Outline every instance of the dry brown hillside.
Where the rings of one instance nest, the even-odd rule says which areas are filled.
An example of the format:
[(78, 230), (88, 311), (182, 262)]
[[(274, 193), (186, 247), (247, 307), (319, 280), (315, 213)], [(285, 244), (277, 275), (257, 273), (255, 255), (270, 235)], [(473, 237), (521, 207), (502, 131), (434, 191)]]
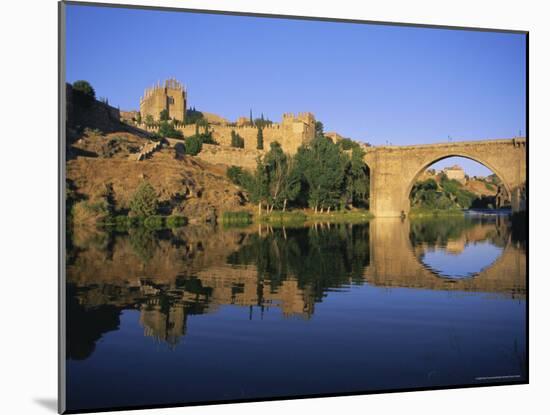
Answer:
[(72, 145), (79, 155), (67, 162), (67, 178), (73, 191), (79, 196), (91, 201), (96, 200), (105, 194), (106, 186), (112, 188), (115, 209), (122, 211), (128, 209), (130, 200), (138, 185), (144, 180), (149, 181), (157, 192), (161, 208), (166, 215), (170, 213), (187, 216), (191, 222), (212, 220), (226, 210), (235, 210), (244, 204), (245, 199), (239, 188), (233, 185), (225, 176), (225, 168), (213, 165), (191, 156), (185, 156), (176, 159), (175, 149), (165, 146), (144, 161), (135, 161), (128, 156), (137, 152), (148, 140), (129, 133), (114, 133), (105, 135), (89, 132)]

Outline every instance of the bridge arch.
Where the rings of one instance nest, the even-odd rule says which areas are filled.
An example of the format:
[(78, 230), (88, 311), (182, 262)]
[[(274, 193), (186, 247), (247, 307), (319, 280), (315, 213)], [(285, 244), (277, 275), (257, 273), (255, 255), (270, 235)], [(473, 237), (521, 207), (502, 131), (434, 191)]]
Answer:
[(458, 157), (468, 159), (476, 162), (482, 165), (492, 171), (499, 179), (505, 188), (510, 198), (511, 194), (511, 188), (509, 184), (506, 180), (502, 173), (499, 172), (494, 166), (478, 157), (473, 156), (469, 154), (460, 152), (451, 152), (447, 155), (440, 155), (436, 157), (432, 160), (423, 163), (409, 181), (408, 185), (405, 189), (405, 197), (409, 198), (411, 192), (414, 185), (422, 173), (432, 165), (440, 161), (450, 158), (454, 157)]

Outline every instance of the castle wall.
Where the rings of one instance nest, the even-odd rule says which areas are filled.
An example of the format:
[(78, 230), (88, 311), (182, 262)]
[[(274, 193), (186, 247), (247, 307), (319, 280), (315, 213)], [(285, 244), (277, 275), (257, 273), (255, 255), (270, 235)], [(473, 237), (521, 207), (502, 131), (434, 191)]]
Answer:
[(213, 164), (223, 164), (229, 166), (238, 166), (248, 170), (252, 170), (256, 168), (258, 156), (259, 158), (265, 153), (258, 150), (249, 150), (219, 145), (203, 144), (201, 152), (196, 157)]
[[(304, 113), (297, 116), (290, 114), (284, 114), (282, 124), (275, 123), (269, 126), (264, 127), (263, 132), (264, 150), (269, 150), (271, 142), (278, 142), (286, 153), (295, 154), (301, 145), (307, 143), (313, 139), (315, 135), (315, 119), (311, 113)], [(208, 130), (212, 132), (212, 137), (222, 146), (231, 146), (231, 132), (234, 131), (244, 139), (244, 150), (257, 150), (257, 141), (258, 129), (253, 126), (235, 126), (211, 125)], [(183, 133), (184, 137), (194, 135), (197, 127), (193, 124), (177, 128)]]

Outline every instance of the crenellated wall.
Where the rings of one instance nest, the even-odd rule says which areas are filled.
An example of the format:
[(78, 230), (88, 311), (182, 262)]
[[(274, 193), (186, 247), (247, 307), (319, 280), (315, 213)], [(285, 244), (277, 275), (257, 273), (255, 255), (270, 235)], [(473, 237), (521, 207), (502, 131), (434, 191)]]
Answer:
[[(295, 154), (300, 146), (309, 142), (315, 137), (315, 119), (312, 113), (301, 113), (297, 115), (291, 114), (284, 114), (281, 123), (274, 123), (263, 128), (263, 150), (268, 151), (272, 142), (278, 142), (286, 153), (291, 154)], [(244, 139), (244, 148), (243, 157), (247, 158), (245, 162), (235, 165), (251, 165), (249, 155), (254, 153), (254, 159), (262, 152), (257, 149), (258, 128), (254, 126), (244, 125), (240, 126), (220, 125), (211, 125), (207, 128), (212, 134), (213, 139), (222, 147), (226, 147), (237, 152), (232, 152), (231, 154), (238, 154), (241, 149), (231, 147), (231, 133), (233, 131)], [(184, 138), (195, 135), (197, 128), (195, 124), (190, 124), (176, 127), (176, 129), (182, 132)], [(155, 126), (148, 126), (141, 122), (137, 127), (149, 132), (158, 132), (159, 128)], [(215, 158), (214, 154), (229, 154), (226, 152), (212, 152), (207, 157)], [(226, 158), (220, 158), (216, 163), (226, 164), (225, 162)], [(205, 131), (204, 127), (200, 127), (198, 132), (202, 133)], [(252, 152), (247, 154), (246, 150)]]

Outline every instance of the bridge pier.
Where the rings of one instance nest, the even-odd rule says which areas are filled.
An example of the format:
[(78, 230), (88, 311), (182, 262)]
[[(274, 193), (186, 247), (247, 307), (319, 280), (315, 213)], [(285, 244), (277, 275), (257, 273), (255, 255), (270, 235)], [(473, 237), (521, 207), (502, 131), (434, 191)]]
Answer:
[(511, 202), (512, 212), (514, 213), (524, 211), (526, 210), (525, 193), (523, 186), (518, 186), (511, 190)]
[(371, 169), (370, 190), (370, 211), (376, 217), (382, 217), (389, 218), (402, 216), (403, 214), (408, 215), (410, 208), (410, 204), (406, 189), (402, 182), (402, 178), (399, 174), (399, 171), (393, 172), (386, 171), (382, 172), (379, 171), (374, 173)]

